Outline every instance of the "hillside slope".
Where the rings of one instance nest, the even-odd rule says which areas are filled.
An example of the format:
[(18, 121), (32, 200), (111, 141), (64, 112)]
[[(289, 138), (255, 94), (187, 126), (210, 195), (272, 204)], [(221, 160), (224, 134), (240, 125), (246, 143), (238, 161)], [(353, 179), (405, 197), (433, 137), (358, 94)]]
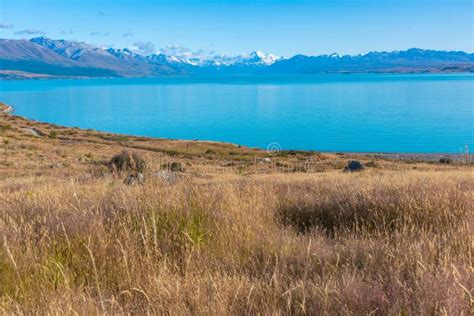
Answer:
[(101, 48), (95, 48), (84, 43), (69, 42), (62, 40), (53, 40), (46, 38), (35, 38), (29, 41), (23, 40), (8, 40), (0, 39), (0, 70), (7, 71), (21, 71), (48, 75), (63, 76), (88, 77), (134, 77), (167, 75), (176, 74), (175, 70), (169, 66), (158, 64), (151, 64), (147, 62), (136, 59), (124, 59), (116, 57), (105, 50)]

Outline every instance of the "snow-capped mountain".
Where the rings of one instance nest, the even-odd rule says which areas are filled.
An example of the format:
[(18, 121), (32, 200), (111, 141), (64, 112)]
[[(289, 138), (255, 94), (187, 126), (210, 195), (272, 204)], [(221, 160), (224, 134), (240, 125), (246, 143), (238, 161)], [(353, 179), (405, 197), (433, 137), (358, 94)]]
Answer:
[(122, 61), (117, 61), (116, 57), (106, 50), (81, 42), (74, 42), (63, 40), (55, 40), (45, 37), (36, 37), (29, 41), (50, 50), (64, 57), (77, 62), (77, 64), (86, 67), (92, 67), (112, 69), (117, 71), (126, 66)]
[(161, 53), (149, 55), (144, 58), (153, 63), (166, 63), (178, 65), (180, 64), (198, 67), (226, 67), (236, 65), (268, 66), (276, 62), (281, 58), (270, 53), (266, 54), (260, 51), (256, 51), (249, 54), (231, 55), (218, 55), (218, 54), (206, 56), (198, 56), (190, 54), (188, 55), (169, 55)]
[(105, 50), (110, 54), (118, 58), (122, 59), (131, 58), (144, 59), (144, 56), (142, 56), (134, 52), (127, 48), (122, 49), (106, 48)]
[(239, 63), (249, 64), (262, 65), (268, 66), (273, 64), (282, 58), (269, 53), (266, 54), (260, 51), (255, 51), (257, 52), (252, 52), (246, 59), (245, 57), (240, 60)]
[[(43, 36), (41, 37), (33, 38), (29, 41), (49, 49), (67, 58), (78, 60), (82, 55), (95, 50), (92, 46), (82, 42), (71, 42), (63, 40), (53, 40), (49, 38)], [(100, 49), (98, 52), (101, 53)]]
[(55, 75), (96, 77), (94, 76), (107, 77), (134, 77), (178, 74), (181, 73), (168, 65), (156, 64), (151, 64), (143, 57), (128, 49), (106, 49), (81, 42), (75, 42), (63, 40), (55, 40), (45, 37), (36, 37), (28, 41), (24, 40), (0, 40), (0, 53), (1, 69), (7, 69)]
[(52, 39), (45, 37), (38, 37), (30, 40), (16, 40), (0, 39), (0, 71), (10, 71), (58, 76), (87, 77), (150, 77), (168, 75), (177, 75), (284, 74), (345, 73), (384, 72), (410, 73), (433, 72), (474, 72), (474, 54), (458, 51), (439, 51), (414, 48), (403, 51), (381, 52), (372, 52), (356, 55), (340, 55), (336, 53), (316, 56), (296, 55), (287, 59), (278, 57), (270, 53), (256, 51), (248, 54), (230, 55), (222, 55), (201, 50), (195, 51), (175, 45), (169, 45), (154, 54), (144, 55), (134, 46), (121, 49), (95, 47), (86, 43)]
[(203, 65), (204, 61), (198, 58), (190, 58), (192, 57), (187, 58), (178, 56), (167, 55), (163, 54), (152, 54), (143, 57), (150, 63), (155, 64), (164, 64), (173, 65), (177, 67), (186, 66), (194, 66), (198, 67)]

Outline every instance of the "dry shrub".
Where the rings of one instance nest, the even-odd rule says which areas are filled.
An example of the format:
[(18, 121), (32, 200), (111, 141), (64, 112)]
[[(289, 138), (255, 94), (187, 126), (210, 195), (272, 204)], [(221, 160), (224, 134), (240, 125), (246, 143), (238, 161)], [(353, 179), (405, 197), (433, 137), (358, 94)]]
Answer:
[(161, 165), (161, 169), (173, 172), (184, 172), (184, 168), (180, 162), (168, 162), (170, 163), (163, 164)]
[(136, 153), (131, 153), (124, 151), (112, 157), (109, 163), (111, 170), (117, 172), (127, 172), (129, 171), (143, 173), (145, 169), (146, 165), (145, 160), (141, 156)]
[(283, 190), (282, 199), (277, 212), (277, 218), (285, 225), (289, 225), (304, 233), (312, 228), (317, 227), (325, 230), (331, 235), (347, 230), (363, 232), (390, 232), (404, 229), (408, 227), (416, 227), (419, 231), (444, 230), (456, 226), (460, 221), (464, 220), (463, 215), (470, 202), (466, 197), (471, 186), (458, 187), (441, 182), (427, 182), (421, 179), (406, 183), (402, 186), (388, 182), (365, 180), (355, 182), (336, 182), (330, 181), (324, 186), (313, 187), (309, 185)]

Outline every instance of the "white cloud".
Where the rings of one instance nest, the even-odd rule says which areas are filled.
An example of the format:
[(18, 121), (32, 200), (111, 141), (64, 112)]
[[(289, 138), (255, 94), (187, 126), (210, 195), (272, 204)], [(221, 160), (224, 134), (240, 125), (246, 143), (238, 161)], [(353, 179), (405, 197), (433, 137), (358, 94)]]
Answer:
[(204, 50), (200, 49), (201, 50), (193, 50), (186, 47), (181, 46), (177, 44), (169, 44), (159, 50), (159, 53), (170, 56), (175, 56), (180, 58), (193, 59), (206, 59), (210, 58), (210, 54)]
[(19, 31), (15, 32), (15, 35), (43, 35), (47, 34), (43, 31), (36, 29), (26, 29)]
[(94, 36), (107, 36), (110, 34), (101, 32), (94, 31), (89, 33), (91, 34), (89, 35)]
[(145, 55), (149, 55), (154, 53), (155, 51), (155, 45), (151, 42), (144, 42), (138, 41), (134, 43), (133, 44), (129, 49), (134, 52), (138, 54)]
[(0, 29), (13, 29), (15, 26), (13, 24), (5, 23), (0, 23)]
[(69, 35), (67, 34), (71, 35), (69, 34), (74, 34), (76, 31), (70, 28), (69, 28), (65, 30), (62, 30), (60, 33), (64, 35)]

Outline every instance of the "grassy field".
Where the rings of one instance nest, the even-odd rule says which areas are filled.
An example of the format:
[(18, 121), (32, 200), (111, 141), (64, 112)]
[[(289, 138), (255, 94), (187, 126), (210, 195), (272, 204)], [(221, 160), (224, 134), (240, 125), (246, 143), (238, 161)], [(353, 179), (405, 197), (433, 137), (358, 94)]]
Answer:
[[(125, 313), (192, 314), (404, 314), (435, 314), (468, 315), (473, 313), (474, 276), (472, 253), (474, 168), (459, 161), (443, 164), (411, 159), (400, 161), (379, 156), (291, 151), (273, 153), (229, 144), (142, 138), (43, 124), (3, 113), (0, 117), (1, 162), (0, 167), (0, 313), (69, 314)], [(143, 185), (126, 185), (124, 181), (131, 171), (115, 172), (107, 165), (111, 157), (124, 150), (139, 154), (146, 163)], [(363, 171), (355, 173), (341, 172), (349, 160), (357, 159), (367, 166)], [(182, 171), (170, 172), (173, 163)]]

